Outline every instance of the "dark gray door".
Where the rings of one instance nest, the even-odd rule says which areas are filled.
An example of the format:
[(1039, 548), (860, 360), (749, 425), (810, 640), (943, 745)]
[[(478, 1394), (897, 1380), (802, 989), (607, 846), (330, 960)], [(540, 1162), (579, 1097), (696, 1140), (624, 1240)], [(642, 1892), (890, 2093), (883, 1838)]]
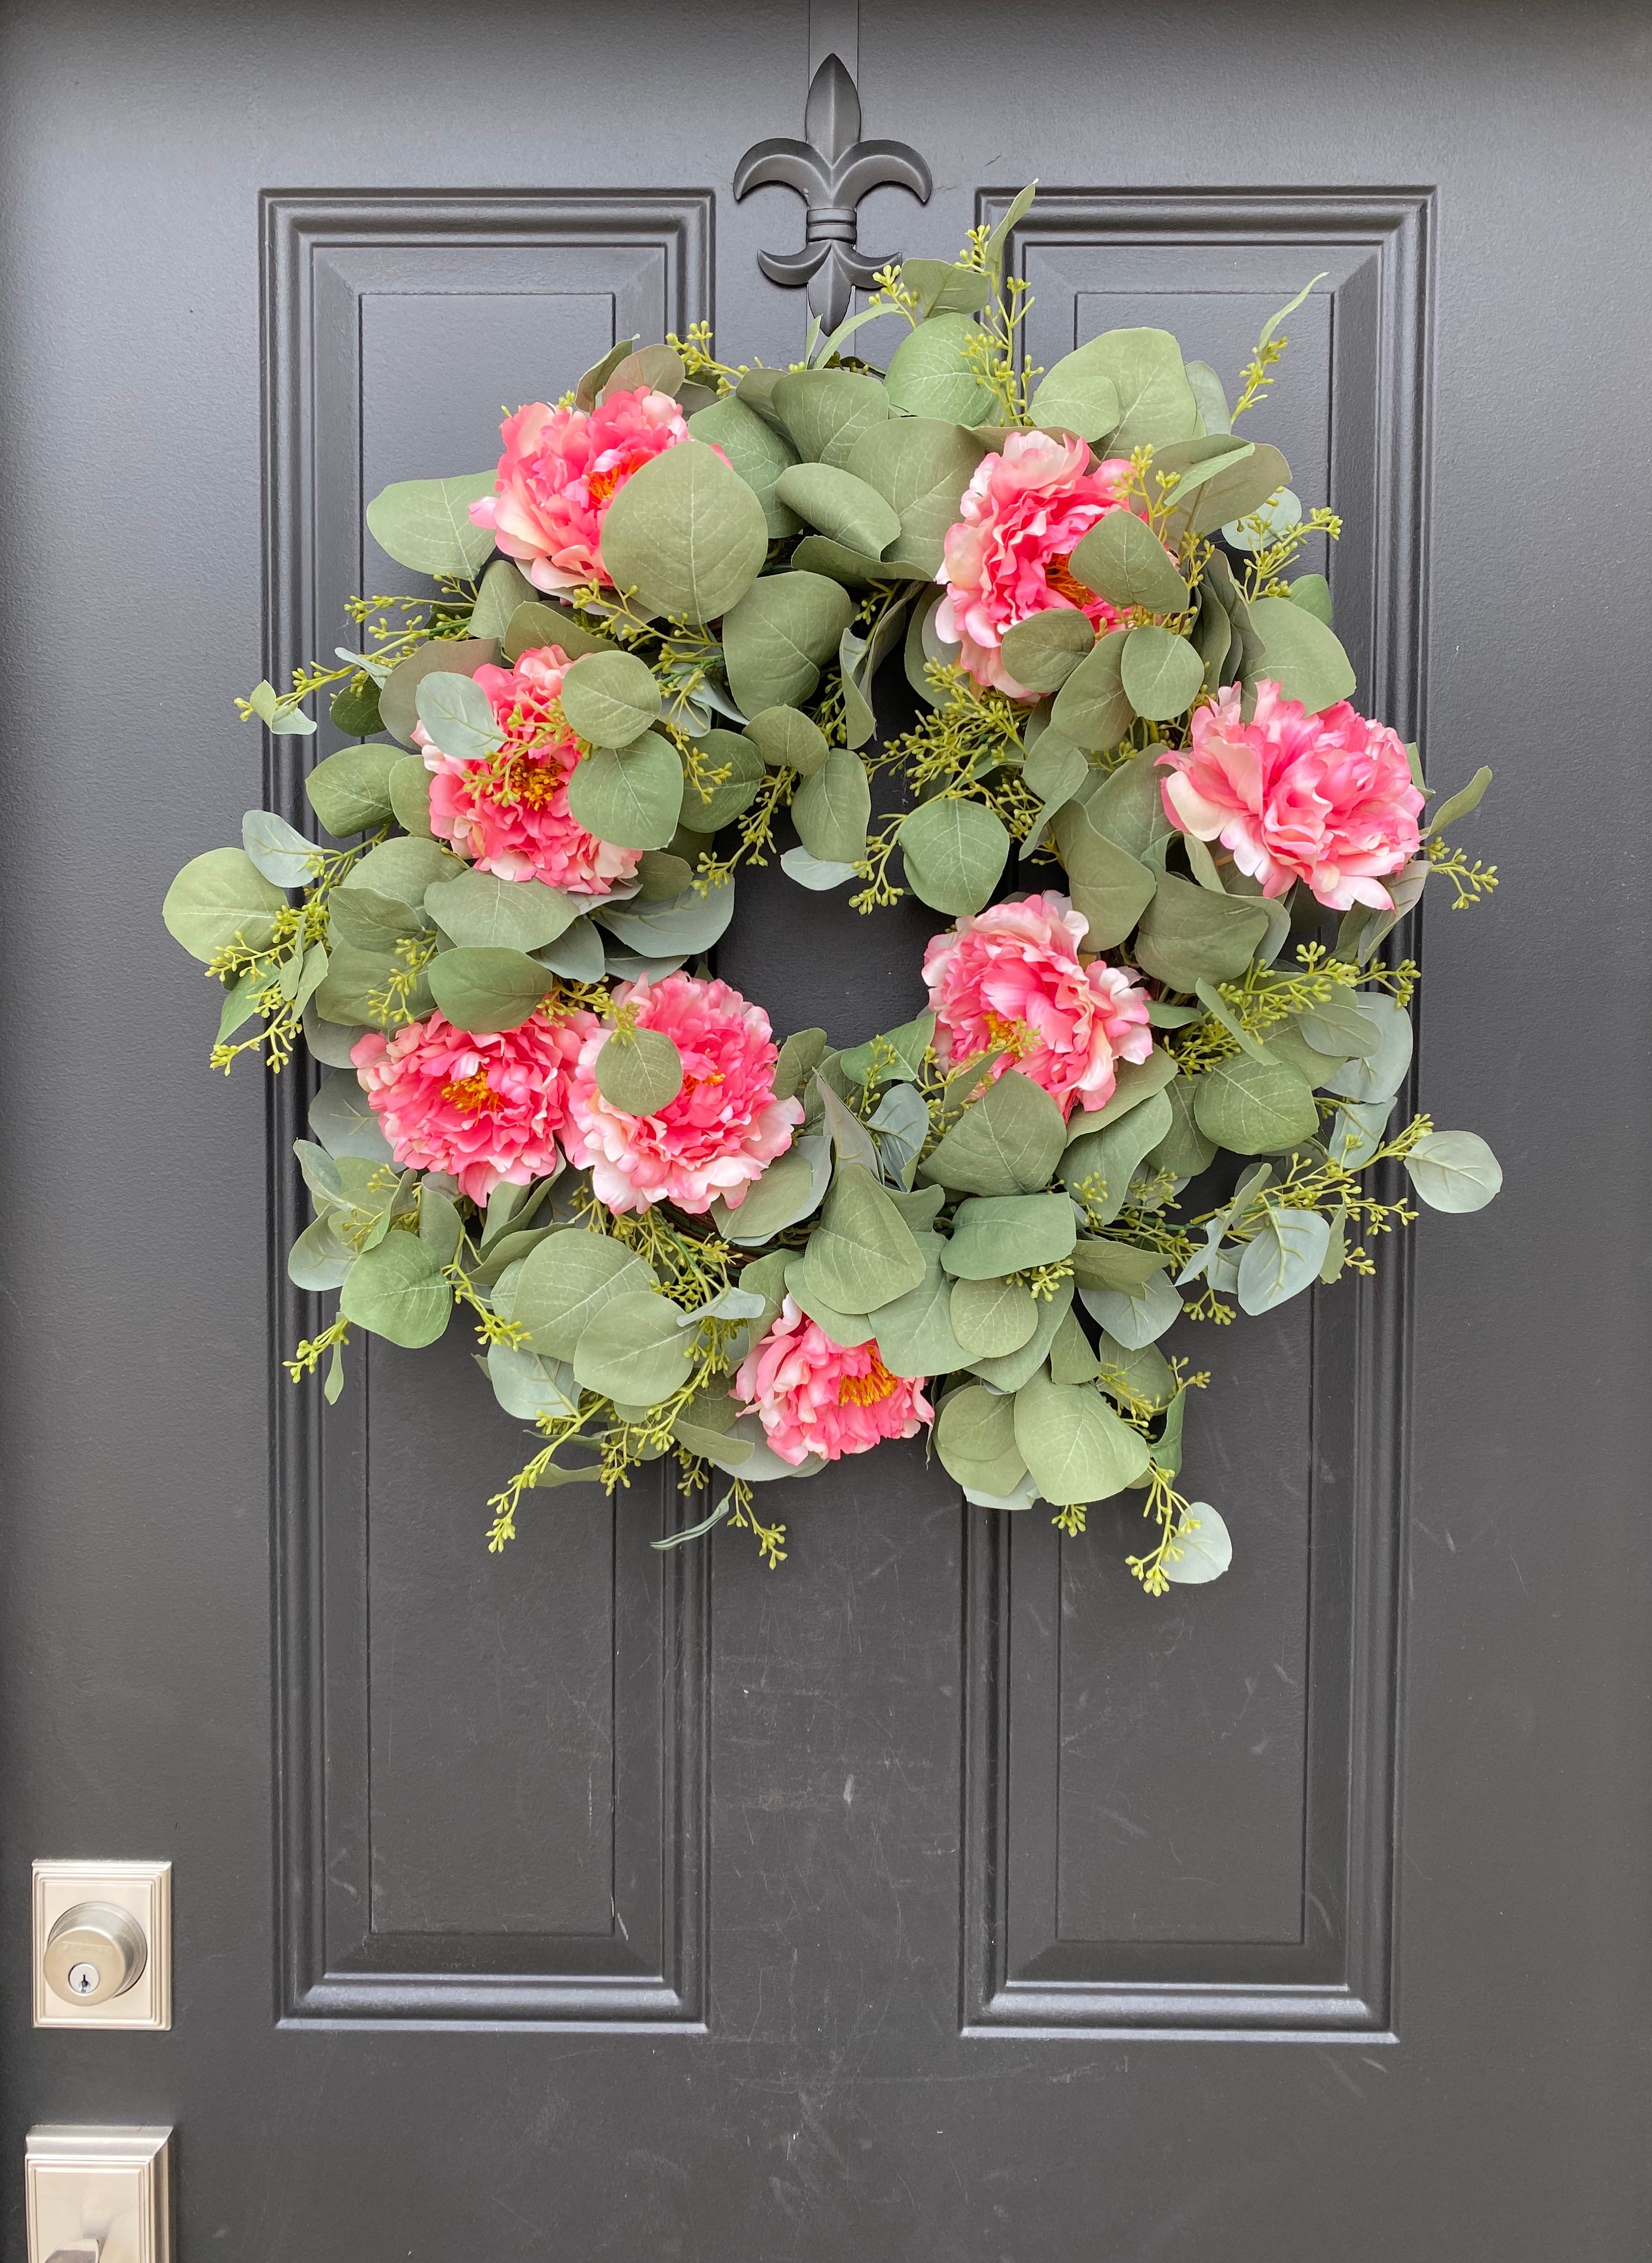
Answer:
[[(784, 362), (803, 312), (755, 264), (801, 239), (795, 199), (729, 192), (747, 146), (799, 128), (812, 41), (804, 0), (687, 7), (18, 0), (4, 15), (4, 2163), (36, 2121), (175, 2123), (184, 2263), (473, 2263), (473, 2258), (941, 2263), (1081, 2258), (1624, 2263), (1645, 2254), (1651, 1746), (1643, 1401), (1645, 583), (1628, 539), (1646, 482), (1648, 25), (1641, 7), (1111, 7), (930, 0), (865, 9), (857, 52), (868, 133), (910, 141), (934, 167), (932, 203), (884, 191), (862, 210), (866, 245), (942, 256), (1031, 175), (1050, 192), (1017, 239), (1038, 358), (1143, 318), (1231, 370), (1272, 307), (1322, 270), (1260, 433), (1346, 516), (1337, 604), (1376, 712), (1421, 734), (1441, 776), (1497, 770), (1479, 838), (1507, 878), (1492, 908), (1428, 920), (1422, 1097), (1492, 1138), (1508, 1187), (1482, 1218), (1427, 1218), (1378, 1283), (1209, 1342), (1197, 1451), (1240, 1546), (1226, 1582), (1151, 1604), (1122, 1573), (1123, 1512), (1078, 1541), (971, 1510), (914, 1449), (828, 1472), (789, 1505), (790, 1561), (773, 1575), (736, 1538), (660, 1558), (660, 1495), (546, 1496), (505, 1559), (485, 1554), (480, 1494), (518, 1456), (462, 1347), (374, 1359), (333, 1416), (271, 1375), (292, 1315), (271, 1280), (270, 1216), (292, 1199), (255, 1070), (207, 1077), (204, 991), (158, 922), (169, 876), (264, 797), (263, 751), (229, 704), (257, 673), (329, 647), (361, 575), (357, 506), (382, 481), (487, 461), (500, 403), (560, 389), (615, 336), (714, 315), (729, 346)], [(32, 1856), (170, 1857), (176, 1874), (176, 2025), (163, 2036), (31, 2030), (25, 1899)], [(863, 1036), (913, 996), (917, 927), (824, 911), (781, 885), (748, 890), (723, 964), (786, 1025)], [(854, 45), (854, 7), (816, 12), (812, 39)]]

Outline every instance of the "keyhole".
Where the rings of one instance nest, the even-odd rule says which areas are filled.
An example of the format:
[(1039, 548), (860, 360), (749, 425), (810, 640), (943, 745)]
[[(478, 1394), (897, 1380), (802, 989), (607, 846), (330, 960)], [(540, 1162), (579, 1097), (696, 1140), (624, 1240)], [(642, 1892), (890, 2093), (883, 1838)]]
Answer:
[(70, 1988), (78, 1995), (83, 1996), (93, 1992), (99, 1985), (100, 1977), (96, 1966), (87, 1963), (80, 1963), (71, 1968), (68, 1977)]

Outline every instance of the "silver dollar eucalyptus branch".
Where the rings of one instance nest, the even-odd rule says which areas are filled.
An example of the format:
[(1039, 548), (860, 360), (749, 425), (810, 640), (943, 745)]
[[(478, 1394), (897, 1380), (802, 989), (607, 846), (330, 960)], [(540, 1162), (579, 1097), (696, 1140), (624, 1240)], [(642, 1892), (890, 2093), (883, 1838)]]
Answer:
[(759, 253), (759, 265), (770, 280), (787, 287), (808, 286), (809, 304), (826, 330), (833, 329), (848, 316), (855, 288), (870, 289), (886, 258), (862, 253), (857, 246), (857, 206), (873, 189), (900, 185), (927, 203), (934, 187), (930, 170), (915, 150), (902, 142), (861, 140), (862, 110), (855, 80), (835, 54), (817, 69), (806, 100), (804, 140), (779, 137), (755, 143), (742, 157), (732, 178), (737, 201), (761, 185), (790, 187), (805, 199), (805, 242), (795, 253)]

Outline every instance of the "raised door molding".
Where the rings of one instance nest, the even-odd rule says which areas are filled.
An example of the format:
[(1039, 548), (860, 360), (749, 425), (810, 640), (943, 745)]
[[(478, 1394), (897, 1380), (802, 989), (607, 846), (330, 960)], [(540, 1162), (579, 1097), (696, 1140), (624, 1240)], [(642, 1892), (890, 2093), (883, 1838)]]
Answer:
[[(1399, 1234), (1380, 1242), (1378, 1276), (1183, 1347), (1215, 1373), (1189, 1411), (1190, 1471), (1230, 1517), (1240, 1558), (1221, 1585), (1148, 1601), (1117, 1576), (1116, 1557), (1133, 1546), (1137, 1495), (1093, 1511), (1088, 1538), (1064, 1542), (1042, 1516), (968, 1513), (964, 1642), (964, 1797), (961, 2023), (966, 2033), (1387, 2037), (1394, 2034), (1399, 1567), (1404, 1482), (1410, 1250)], [(1029, 352), (1044, 367), (1102, 329), (1157, 322), (1231, 377), (1265, 316), (1321, 270), (1325, 278), (1298, 317), (1274, 394), (1245, 428), (1285, 445), (1304, 504), (1329, 501), (1346, 526), (1327, 564), (1338, 618), (1372, 708), (1410, 736), (1422, 729), (1425, 687), (1432, 193), (1422, 190), (1097, 192), (1045, 191), (1011, 242), (1011, 268), (1030, 283)], [(996, 221), (1009, 200), (996, 192), (978, 199), (978, 218)]]
[[(530, 1499), (512, 1556), (487, 1557), (484, 1497), (532, 1448), (472, 1369), (468, 1331), (414, 1358), (351, 1345), (350, 1381), (336, 1409), (275, 1371), (272, 1479), (279, 1840), (278, 2010), (284, 2022), (392, 2021), (698, 2028), (703, 2024), (706, 1835), (703, 1788), (709, 1596), (699, 1551), (653, 1550), (676, 1509), (662, 1465), (615, 1504), (583, 1488)], [(267, 194), (263, 203), (267, 501), (266, 672), (360, 640), (342, 611), (345, 596), (407, 588), (363, 532), (364, 502), (386, 480), (480, 468), (496, 454), (499, 413), (526, 397), (555, 398), (618, 336), (680, 332), (710, 308), (713, 203), (706, 193)], [(286, 1283), (285, 1250), (308, 1212), (290, 1157), (309, 1091), (298, 1065), (271, 1085), (271, 1318), (278, 1359), (317, 1327), (316, 1303)], [(327, 724), (316, 741), (272, 741), (269, 806), (298, 819), (304, 763), (341, 741)]]

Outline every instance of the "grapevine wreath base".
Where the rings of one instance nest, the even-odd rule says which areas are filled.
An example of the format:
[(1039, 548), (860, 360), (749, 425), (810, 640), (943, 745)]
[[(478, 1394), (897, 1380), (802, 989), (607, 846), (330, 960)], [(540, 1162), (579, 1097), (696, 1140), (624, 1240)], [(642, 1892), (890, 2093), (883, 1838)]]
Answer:
[[(1496, 883), (1446, 838), (1490, 777), (1434, 803), (1417, 748), (1361, 714), (1314, 551), (1340, 531), (1330, 510), (1302, 511), (1280, 452), (1237, 431), (1272, 385), (1291, 305), (1266, 327), (1230, 411), (1217, 377), (1158, 329), (1110, 331), (1041, 373), (1019, 351), (1025, 294), (1002, 274), (1003, 242), (1031, 194), (952, 264), (914, 260), (883, 274), (874, 301), (785, 371), (718, 361), (708, 332), (608, 355), (565, 400), (509, 416), (496, 471), (390, 486), (367, 510), (371, 533), (427, 590), (352, 602), (364, 644), (241, 704), (276, 735), (313, 734), (314, 694), (354, 739), (305, 777), (319, 841), (265, 811), (177, 876), (164, 918), (223, 991), (214, 1066), (253, 1052), (280, 1071), (301, 1042), (326, 1070), (296, 1153), (316, 1211), (288, 1261), (301, 1289), (337, 1294), (336, 1312), (288, 1363), (335, 1400), (353, 1330), (416, 1351), (465, 1310), (501, 1408), (535, 1430), (534, 1450), (492, 1501), (491, 1547), (511, 1538), (524, 1494), (673, 1457), (709, 1510), (682, 1540), (727, 1520), (778, 1563), (785, 1533), (761, 1489), (920, 1432), (970, 1501), (1010, 1511), (1043, 1503), (1076, 1535), (1090, 1503), (1139, 1488), (1147, 1536), (1128, 1565), (1149, 1594), (1220, 1573), (1232, 1551), (1221, 1515), (1178, 1491), (1194, 1361), (1159, 1348), (1174, 1323), (1223, 1324), (1356, 1271), (1416, 1196), (1446, 1211), (1479, 1208), (1500, 1182), (1482, 1140), (1395, 1110), (1410, 1067), (1415, 965), (1381, 955), (1391, 931), (1437, 876), (1466, 907)], [(776, 1039), (766, 1013), (711, 972), (742, 868), (775, 857), (802, 888), (841, 889), (869, 916), (909, 890), (944, 922), (922, 960), (927, 1010), (842, 1050), (817, 1028)], [(880, 670), (916, 693), (913, 727), (880, 741), (871, 701)], [(905, 327), (884, 373), (856, 357), (852, 334), (876, 316)]]

